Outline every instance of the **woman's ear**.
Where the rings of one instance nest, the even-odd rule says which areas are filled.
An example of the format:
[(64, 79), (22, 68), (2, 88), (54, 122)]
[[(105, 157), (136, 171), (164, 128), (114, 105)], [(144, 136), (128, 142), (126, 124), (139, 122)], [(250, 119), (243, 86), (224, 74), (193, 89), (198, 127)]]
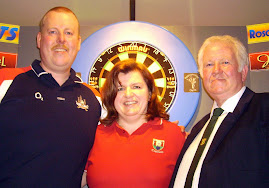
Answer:
[(149, 94), (148, 101), (152, 100), (151, 99), (152, 93), (150, 91)]

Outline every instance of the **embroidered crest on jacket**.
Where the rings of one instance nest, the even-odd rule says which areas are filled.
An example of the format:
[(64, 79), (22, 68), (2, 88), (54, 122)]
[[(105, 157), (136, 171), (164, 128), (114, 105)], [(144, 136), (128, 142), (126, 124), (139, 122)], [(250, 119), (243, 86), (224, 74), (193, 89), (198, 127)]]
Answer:
[(86, 103), (86, 101), (84, 98), (83, 100), (81, 94), (78, 98), (77, 102), (76, 100), (77, 108), (80, 108), (86, 111), (88, 111), (89, 107)]

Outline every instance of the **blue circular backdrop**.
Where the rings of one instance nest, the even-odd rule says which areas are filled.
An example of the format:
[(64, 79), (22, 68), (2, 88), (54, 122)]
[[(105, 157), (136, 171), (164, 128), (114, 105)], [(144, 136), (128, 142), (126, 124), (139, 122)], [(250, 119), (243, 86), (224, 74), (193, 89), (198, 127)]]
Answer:
[(121, 22), (109, 25), (97, 31), (91, 35), (81, 44), (81, 48), (72, 67), (75, 71), (81, 73), (81, 77), (84, 82), (88, 83), (88, 77), (92, 66), (100, 54), (110, 47), (116, 44), (128, 41), (144, 42), (153, 46), (159, 49), (169, 58), (176, 72), (177, 82), (177, 89), (175, 98), (173, 103), (169, 110), (170, 117), (170, 121), (179, 120), (179, 125), (187, 126), (195, 112), (199, 102), (200, 92), (184, 92), (184, 73), (197, 73), (197, 65), (191, 53), (182, 41), (169, 31), (159, 26), (150, 23), (135, 21), (127, 21), (125, 22)]

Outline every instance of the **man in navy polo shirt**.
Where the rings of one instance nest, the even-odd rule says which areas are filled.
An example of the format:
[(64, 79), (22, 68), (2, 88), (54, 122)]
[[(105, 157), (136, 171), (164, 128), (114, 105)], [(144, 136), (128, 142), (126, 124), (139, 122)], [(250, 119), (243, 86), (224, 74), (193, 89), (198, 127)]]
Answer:
[(78, 20), (74, 13), (69, 9), (64, 7), (55, 7), (47, 12), (42, 19), (40, 23), (40, 31), (37, 35), (37, 46), (40, 50), (41, 61), (35, 60), (29, 67), (12, 69), (6, 68), (0, 70), (0, 187), (80, 187), (81, 183), (81, 178), (86, 162), (88, 154), (93, 144), (96, 129), (101, 112), (101, 108), (98, 98), (98, 92), (83, 83), (71, 67), (80, 48), (81, 40)]

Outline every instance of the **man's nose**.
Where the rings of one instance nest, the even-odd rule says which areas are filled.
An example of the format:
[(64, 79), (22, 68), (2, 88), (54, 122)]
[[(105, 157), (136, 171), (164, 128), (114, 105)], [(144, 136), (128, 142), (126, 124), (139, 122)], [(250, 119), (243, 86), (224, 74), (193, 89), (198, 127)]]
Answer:
[(221, 71), (221, 67), (219, 63), (215, 62), (217, 63), (214, 63), (213, 72), (217, 73)]
[(65, 37), (64, 33), (59, 33), (58, 36), (58, 42), (60, 43), (64, 43), (65, 41)]

